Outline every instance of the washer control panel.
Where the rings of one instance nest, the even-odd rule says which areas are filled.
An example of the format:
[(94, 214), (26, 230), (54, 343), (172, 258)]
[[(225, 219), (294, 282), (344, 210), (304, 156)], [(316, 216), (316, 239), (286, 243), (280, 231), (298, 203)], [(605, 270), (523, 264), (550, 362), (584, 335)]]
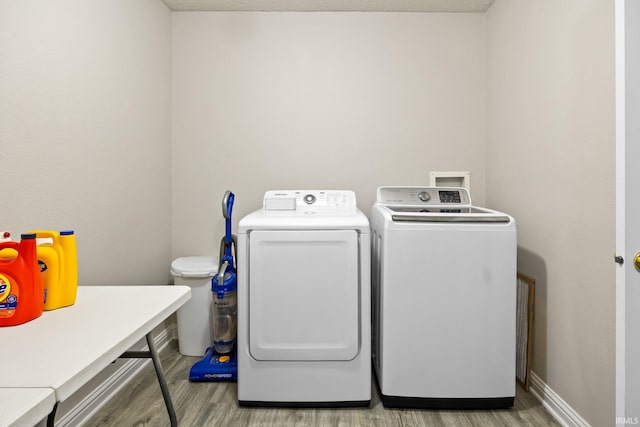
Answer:
[(413, 206), (452, 204), (455, 205), (471, 205), (470, 195), (465, 188), (451, 187), (380, 187), (378, 190), (377, 199), (378, 203), (386, 205)]
[(322, 208), (326, 207), (337, 208), (356, 208), (356, 203), (355, 192), (348, 190), (274, 190), (265, 192), (263, 207), (267, 210), (294, 210), (298, 208), (307, 208), (311, 207)]

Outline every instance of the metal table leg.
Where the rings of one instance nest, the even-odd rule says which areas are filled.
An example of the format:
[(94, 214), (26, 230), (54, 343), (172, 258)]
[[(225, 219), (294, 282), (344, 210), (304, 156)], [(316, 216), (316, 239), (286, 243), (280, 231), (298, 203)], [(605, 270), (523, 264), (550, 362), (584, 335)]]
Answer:
[(47, 417), (47, 424), (46, 422), (47, 427), (54, 427), (55, 423), (55, 417), (58, 404), (58, 402), (56, 402), (52, 410)]
[(158, 353), (150, 333), (146, 335), (147, 344), (148, 342), (149, 351), (128, 351), (122, 354), (119, 358), (151, 358), (153, 362), (156, 373), (163, 397), (169, 416), (171, 424), (171, 427), (178, 427), (177, 419), (166, 382), (163, 373)]

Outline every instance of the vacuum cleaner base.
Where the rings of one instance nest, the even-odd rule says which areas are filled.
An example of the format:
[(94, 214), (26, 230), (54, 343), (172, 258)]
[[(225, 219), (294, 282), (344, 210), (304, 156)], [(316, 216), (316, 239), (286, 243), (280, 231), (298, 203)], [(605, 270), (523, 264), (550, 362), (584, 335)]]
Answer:
[(195, 382), (228, 381), (237, 381), (237, 361), (235, 349), (229, 354), (221, 355), (216, 352), (212, 347), (208, 347), (203, 358), (192, 366), (189, 375), (189, 380)]

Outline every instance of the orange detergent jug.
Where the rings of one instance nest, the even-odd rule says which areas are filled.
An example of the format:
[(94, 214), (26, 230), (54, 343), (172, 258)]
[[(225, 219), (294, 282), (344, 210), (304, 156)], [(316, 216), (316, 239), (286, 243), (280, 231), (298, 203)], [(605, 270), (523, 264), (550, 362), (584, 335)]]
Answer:
[(39, 270), (36, 248), (36, 234), (22, 234), (20, 243), (9, 241), (0, 243), (0, 251), (11, 249), (18, 254), (13, 258), (0, 258), (0, 326), (11, 326), (21, 324), (39, 317), (43, 311), (44, 294), (42, 280)]

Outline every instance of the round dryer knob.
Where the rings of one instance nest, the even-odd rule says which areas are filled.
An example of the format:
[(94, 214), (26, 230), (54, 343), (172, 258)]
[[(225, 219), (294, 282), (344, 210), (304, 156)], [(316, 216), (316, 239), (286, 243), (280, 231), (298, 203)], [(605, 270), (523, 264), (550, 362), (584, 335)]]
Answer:
[(430, 200), (430, 198), (431, 198), (429, 193), (425, 191), (423, 191), (418, 194), (418, 197), (421, 201), (426, 202)]
[(309, 204), (313, 204), (316, 200), (316, 197), (312, 194), (309, 194), (305, 195), (303, 199), (304, 199), (305, 203)]

